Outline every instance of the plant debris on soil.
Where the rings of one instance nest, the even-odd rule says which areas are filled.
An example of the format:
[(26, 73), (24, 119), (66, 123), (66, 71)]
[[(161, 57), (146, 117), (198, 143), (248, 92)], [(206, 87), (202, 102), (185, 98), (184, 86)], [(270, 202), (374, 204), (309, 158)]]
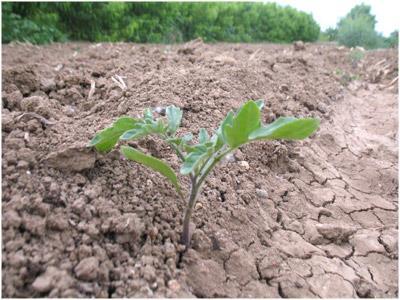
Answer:
[[(330, 44), (275, 45), (271, 44), (204, 44), (200, 39), (181, 45), (96, 44), (78, 43), (56, 44), (41, 47), (19, 43), (3, 45), (2, 100), (2, 292), (4, 297), (342, 297), (398, 297), (398, 207), (397, 104), (398, 58), (396, 50), (367, 51), (357, 65), (351, 62), (349, 49)], [(94, 134), (121, 115), (138, 116), (147, 106), (159, 111), (169, 105), (179, 106), (184, 112), (180, 133), (197, 132), (201, 126), (212, 132), (230, 109), (236, 109), (248, 99), (264, 99), (263, 121), (268, 124), (280, 116), (316, 117), (321, 120), (321, 129), (308, 140), (292, 142), (263, 142), (246, 145), (212, 172), (198, 200), (192, 220), (192, 248), (185, 252), (179, 242), (185, 203), (162, 177), (135, 163), (122, 159), (118, 150), (102, 156), (86, 146)], [(177, 171), (179, 163), (172, 150), (153, 137), (130, 144), (168, 162)]]

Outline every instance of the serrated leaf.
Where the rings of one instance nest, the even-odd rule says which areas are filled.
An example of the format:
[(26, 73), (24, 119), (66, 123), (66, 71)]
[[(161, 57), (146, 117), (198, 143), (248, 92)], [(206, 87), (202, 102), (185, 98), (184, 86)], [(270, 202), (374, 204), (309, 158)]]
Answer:
[(166, 109), (166, 113), (168, 120), (168, 131), (171, 133), (175, 133), (176, 131), (179, 127), (181, 122), (182, 116), (182, 111), (178, 108), (172, 105), (173, 106), (168, 106)]
[[(197, 148), (195, 148), (195, 150), (187, 155), (183, 164), (180, 170), (181, 175), (186, 175), (191, 173), (196, 170), (202, 160), (206, 158), (208, 154), (207, 152), (207, 148), (203, 149)], [(206, 151), (201, 151), (204, 150)]]
[(319, 126), (319, 120), (312, 118), (308, 118), (298, 119), (291, 117), (281, 117), (269, 125), (263, 126), (258, 129), (254, 131), (250, 134), (250, 140), (261, 140), (265, 139), (270, 140), (277, 139), (294, 140), (298, 140), (306, 138), (316, 131)]
[(207, 129), (201, 128), (199, 132), (199, 143), (201, 144), (205, 143), (209, 140), (209, 136), (206, 130)]
[(236, 148), (245, 143), (249, 140), (249, 135), (255, 130), (260, 127), (260, 111), (257, 105), (254, 101), (250, 100), (244, 104), (235, 117), (233, 118), (232, 125), (226, 125), (223, 129), (224, 135), (228, 144), (232, 148)]
[(174, 186), (179, 194), (181, 195), (181, 190), (179, 185), (177, 176), (171, 167), (162, 161), (152, 156), (143, 153), (131, 147), (127, 146), (122, 146), (121, 149), (122, 154), (128, 159), (132, 160), (144, 165), (161, 174), (167, 178)]
[(94, 146), (98, 152), (107, 152), (111, 150), (115, 145), (118, 141), (121, 135), (126, 131), (136, 128), (139, 120), (129, 117), (121, 117), (113, 123), (111, 127), (104, 129), (95, 135), (95, 137), (90, 141), (89, 146)]
[(192, 133), (187, 133), (189, 134), (186, 134), (182, 137), (167, 138), (166, 141), (169, 143), (175, 144), (177, 146), (185, 146), (193, 137)]

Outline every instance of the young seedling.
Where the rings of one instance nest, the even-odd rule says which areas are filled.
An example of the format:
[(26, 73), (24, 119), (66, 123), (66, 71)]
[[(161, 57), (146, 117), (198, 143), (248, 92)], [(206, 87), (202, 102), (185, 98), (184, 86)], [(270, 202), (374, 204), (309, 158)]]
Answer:
[[(182, 117), (182, 111), (173, 105), (166, 108), (166, 118), (154, 118), (151, 110), (146, 109), (142, 118), (120, 117), (109, 127), (101, 131), (91, 140), (90, 145), (95, 147), (97, 151), (104, 153), (109, 151), (120, 141), (128, 141), (140, 139), (148, 135), (155, 135), (170, 145), (182, 162), (180, 173), (190, 177), (190, 191), (187, 206), (184, 217), (181, 241), (188, 249), (190, 245), (189, 225), (192, 211), (199, 193), (205, 180), (215, 166), (224, 157), (246, 143), (265, 140), (298, 140), (306, 138), (316, 131), (319, 126), (319, 120), (312, 118), (299, 119), (291, 117), (281, 117), (270, 124), (264, 125), (261, 121), (261, 111), (264, 104), (262, 100), (254, 101), (250, 100), (241, 106), (236, 113), (230, 111), (211, 138), (203, 127), (199, 131), (197, 144), (192, 142), (194, 136), (190, 133), (177, 137), (176, 132), (180, 125)], [(165, 176), (172, 184), (179, 195), (183, 197), (178, 178), (173, 169), (166, 163), (154, 157), (141, 152), (129, 146), (123, 145), (120, 150), (126, 158), (142, 164)]]

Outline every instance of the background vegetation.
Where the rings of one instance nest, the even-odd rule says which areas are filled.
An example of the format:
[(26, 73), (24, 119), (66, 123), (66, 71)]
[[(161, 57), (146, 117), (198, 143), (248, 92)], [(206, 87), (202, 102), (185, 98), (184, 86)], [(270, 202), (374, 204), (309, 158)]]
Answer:
[(296, 40), (311, 41), (318, 40), (320, 28), (311, 15), (301, 12), (289, 7), (282, 7), (272, 3), (169, 3), (165, 3), (91, 2), (60, 2), (56, 3), (34, 2), (27, 3), (3, 2), (2, 7), (3, 19), (2, 23), (3, 43), (17, 40), (40, 44), (59, 41), (72, 40), (82, 40), (94, 42), (105, 41), (128, 41), (146, 43), (170, 43), (183, 42), (200, 37), (207, 42), (223, 41), (228, 42), (291, 42)]
[(346, 16), (339, 21), (336, 28), (330, 28), (321, 34), (320, 40), (337, 41), (341, 44), (350, 47), (361, 46), (367, 49), (393, 47), (398, 47), (398, 32), (397, 30), (391, 33), (390, 37), (385, 37), (375, 31), (376, 20), (375, 17), (371, 12), (371, 7), (364, 4), (354, 6)]

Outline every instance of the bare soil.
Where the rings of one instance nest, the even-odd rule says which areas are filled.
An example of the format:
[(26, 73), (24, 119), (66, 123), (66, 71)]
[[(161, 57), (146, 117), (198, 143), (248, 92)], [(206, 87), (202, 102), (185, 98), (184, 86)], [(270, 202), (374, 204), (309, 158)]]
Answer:
[[(24, 44), (3, 45), (2, 91), (2, 294), (6, 297), (398, 297), (398, 209), (397, 96), (398, 57), (396, 50), (368, 51), (360, 61), (351, 61), (350, 50), (332, 45), (306, 44), (304, 49), (287, 45), (205, 44), (198, 40), (182, 45), (94, 44), (56, 44), (41, 47)], [(263, 142), (246, 145), (236, 152), (233, 158), (217, 167), (205, 184), (194, 213), (192, 248), (185, 253), (179, 244), (185, 201), (180, 199), (172, 187), (158, 175), (139, 165), (122, 159), (117, 150), (102, 156), (85, 146), (93, 135), (121, 115), (139, 115), (146, 108), (174, 104), (184, 110), (181, 134), (190, 131), (197, 133), (201, 126), (212, 132), (226, 113), (249, 99), (265, 99), (264, 122), (270, 122), (280, 116), (314, 116), (321, 119), (321, 129), (308, 140), (296, 142)], [(172, 150), (156, 139), (149, 139), (131, 144), (167, 161), (178, 171), (179, 163)], [(111, 78), (116, 75), (121, 76), (127, 87), (124, 91)]]

